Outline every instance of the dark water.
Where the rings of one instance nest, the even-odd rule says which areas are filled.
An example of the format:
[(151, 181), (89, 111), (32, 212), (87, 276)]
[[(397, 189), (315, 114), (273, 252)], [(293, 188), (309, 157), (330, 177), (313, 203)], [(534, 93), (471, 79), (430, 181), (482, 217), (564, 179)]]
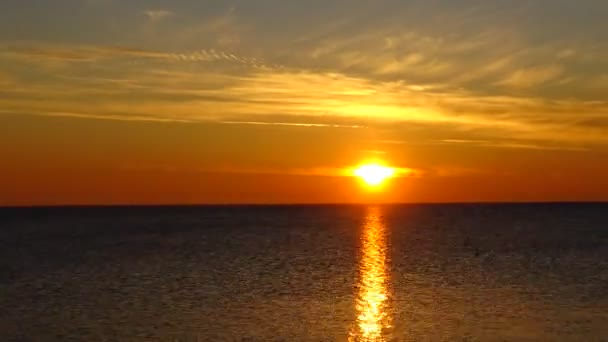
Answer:
[(608, 204), (522, 204), (516, 205), (297, 206), (253, 207), (172, 207), (0, 209), (0, 341), (347, 341), (608, 341)]

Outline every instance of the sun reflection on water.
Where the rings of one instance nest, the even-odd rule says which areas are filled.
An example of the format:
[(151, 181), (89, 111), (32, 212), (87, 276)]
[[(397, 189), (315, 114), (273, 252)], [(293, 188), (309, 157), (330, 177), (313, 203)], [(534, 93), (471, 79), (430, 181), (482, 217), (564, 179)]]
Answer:
[(357, 315), (357, 323), (350, 335), (350, 341), (387, 341), (386, 334), (391, 325), (391, 319), (388, 304), (388, 292), (387, 285), (388, 277), (387, 264), (386, 229), (382, 221), (381, 208), (377, 207), (369, 207), (362, 233), (362, 253), (359, 267), (360, 277), (358, 287), (359, 291), (356, 305)]

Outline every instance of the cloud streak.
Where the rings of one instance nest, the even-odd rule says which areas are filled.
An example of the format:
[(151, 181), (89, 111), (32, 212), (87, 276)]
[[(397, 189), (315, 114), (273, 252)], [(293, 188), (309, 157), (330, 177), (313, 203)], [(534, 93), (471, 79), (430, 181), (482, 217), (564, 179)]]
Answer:
[(172, 11), (167, 10), (157, 9), (155, 10), (146, 10), (142, 13), (148, 18), (149, 21), (153, 22), (157, 22), (167, 18), (173, 15)]
[[(166, 52), (133, 48), (108, 46), (60, 46), (29, 44), (21, 44), (19, 45), (10, 45), (0, 46), (0, 56), (23, 61), (39, 62), (43, 63), (57, 61), (69, 63), (70, 62), (97, 62), (105, 60), (136, 59), (143, 59), (176, 62), (219, 62), (219, 61), (244, 64), (260, 68), (271, 68), (262, 61), (255, 58), (249, 58), (238, 56), (233, 53), (211, 49), (204, 49), (188, 52)], [(281, 66), (275, 65), (271, 67), (279, 67)]]
[(364, 126), (354, 125), (329, 124), (315, 123), (301, 123), (279, 122), (255, 121), (218, 121), (222, 124), (243, 125), (258, 125), (281, 126), (304, 127), (310, 127), (339, 128), (365, 128)]

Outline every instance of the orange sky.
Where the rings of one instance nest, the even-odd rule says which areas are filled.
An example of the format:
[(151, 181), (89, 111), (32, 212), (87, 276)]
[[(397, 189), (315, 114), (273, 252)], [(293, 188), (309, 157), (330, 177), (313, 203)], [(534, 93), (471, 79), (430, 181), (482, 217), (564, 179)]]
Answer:
[(321, 128), (270, 126), (263, 128), (234, 125), (139, 122), (22, 116), (10, 118), (11, 129), (0, 137), (0, 155), (4, 162), (0, 203), (8, 205), (55, 204), (106, 204), (220, 203), (419, 202), (585, 200), (606, 200), (608, 166), (600, 151), (550, 151), (535, 149), (483, 148), (445, 144), (385, 144), (386, 153), (375, 157), (396, 165), (408, 165), (418, 171), (412, 176), (393, 179), (380, 191), (370, 191), (353, 178), (335, 174), (330, 170), (350, 167), (370, 156), (357, 133)]
[[(150, 3), (107, 0), (67, 1), (30, 4), (11, 0), (0, 4), (0, 205), (242, 203), (459, 202), (468, 201), (608, 201), (608, 45), (606, 41), (608, 5), (605, 1), (583, 0), (575, 6), (570, 2), (543, 0), (531, 3), (492, 0), (480, 4), (474, 1), (360, 1), (310, 2), (282, 1), (246, 2), (178, 0)], [(371, 192), (344, 172), (370, 158), (411, 172), (392, 180), (380, 191)]]

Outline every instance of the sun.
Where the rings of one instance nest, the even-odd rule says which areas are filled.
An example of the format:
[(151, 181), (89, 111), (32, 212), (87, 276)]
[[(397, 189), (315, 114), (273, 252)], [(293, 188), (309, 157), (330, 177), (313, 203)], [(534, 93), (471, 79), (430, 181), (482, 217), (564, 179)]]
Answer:
[(391, 177), (395, 176), (395, 169), (377, 164), (366, 164), (360, 166), (354, 170), (354, 175), (358, 177), (369, 186), (378, 186), (382, 184), (386, 180)]

